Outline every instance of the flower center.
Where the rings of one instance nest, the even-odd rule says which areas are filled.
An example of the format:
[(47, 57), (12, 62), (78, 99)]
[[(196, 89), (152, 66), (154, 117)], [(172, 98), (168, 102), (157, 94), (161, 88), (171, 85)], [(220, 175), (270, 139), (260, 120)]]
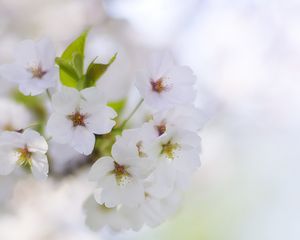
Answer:
[(155, 81), (156, 80), (151, 80), (152, 91), (159, 93), (160, 93), (166, 90), (166, 87), (164, 83), (163, 78), (159, 78), (159, 79)]
[(181, 146), (177, 143), (172, 143), (170, 139), (170, 141), (166, 142), (168, 143), (162, 144), (162, 148), (161, 153), (162, 154), (166, 155), (169, 159), (174, 159), (175, 150), (179, 149), (180, 147)]
[(139, 157), (143, 158), (141, 157), (147, 157), (147, 155), (144, 151), (143, 153), (143, 142), (141, 141), (139, 141), (136, 145), (138, 152)]
[(74, 113), (76, 114), (70, 115), (68, 117), (73, 123), (73, 127), (80, 126), (85, 126), (85, 118), (86, 116), (81, 114), (81, 113), (77, 111), (77, 112)]
[(128, 174), (126, 170), (125, 166), (121, 165), (116, 162), (114, 162), (114, 168), (115, 166), (114, 171), (115, 175), (121, 175)]
[(114, 175), (115, 173), (116, 180), (118, 184), (119, 185), (123, 186), (127, 184), (129, 181), (130, 183), (130, 177), (131, 177), (127, 170), (126, 171), (126, 167), (122, 165), (120, 165), (116, 162), (114, 162), (114, 167), (115, 167), (113, 171)]
[(114, 208), (109, 208), (104, 205), (105, 204), (102, 205), (98, 204), (97, 206), (99, 211), (102, 213), (103, 212), (107, 212), (108, 213), (113, 211), (114, 210), (116, 209)]
[(166, 132), (166, 124), (162, 122), (161, 124), (155, 126), (157, 131), (160, 137), (162, 135)]
[(18, 157), (18, 162), (22, 167), (22, 165), (25, 166), (31, 166), (31, 158), (32, 154), (28, 149), (26, 145), (24, 148), (21, 148), (17, 149)]
[(37, 66), (31, 67), (28, 69), (32, 74), (32, 78), (42, 79), (43, 77), (47, 72), (48, 71), (43, 70), (41, 65), (40, 64)]
[(11, 123), (6, 123), (2, 128), (3, 130), (8, 131), (14, 131), (15, 130), (12, 125)]

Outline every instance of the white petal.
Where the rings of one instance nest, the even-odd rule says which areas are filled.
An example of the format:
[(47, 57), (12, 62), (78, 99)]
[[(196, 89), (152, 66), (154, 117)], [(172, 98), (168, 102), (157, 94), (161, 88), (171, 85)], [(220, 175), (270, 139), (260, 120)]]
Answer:
[(168, 74), (168, 76), (171, 80), (173, 82), (178, 84), (179, 83), (191, 86), (196, 82), (196, 77), (193, 72), (189, 67), (185, 66), (175, 66), (174, 65)]
[(165, 51), (161, 53), (156, 53), (151, 56), (149, 65), (149, 69), (154, 79), (158, 79), (166, 74), (169, 70), (174, 64), (174, 60), (170, 52)]
[(51, 87), (55, 87), (57, 83), (58, 76), (58, 70), (57, 68), (53, 68), (47, 72), (42, 78), (43, 79), (35, 80), (37, 79), (33, 79), (36, 86), (44, 90)]
[[(28, 95), (35, 96), (40, 94), (44, 92), (47, 87), (39, 86), (39, 83), (37, 79), (31, 78), (28, 79), (28, 80), (20, 82), (19, 89), (24, 95)], [(39, 81), (43, 81), (44, 80), (39, 80)]]
[(29, 67), (33, 65), (38, 65), (39, 61), (37, 54), (37, 51), (36, 46), (34, 41), (30, 40), (24, 40), (17, 46), (16, 53), (16, 62), (21, 65), (25, 67), (25, 68)]
[(26, 142), (27, 147), (30, 152), (37, 152), (46, 153), (48, 149), (48, 145), (44, 137), (42, 137), (39, 133), (35, 131), (30, 129), (26, 129), (23, 134), (23, 136)]
[(95, 138), (94, 134), (89, 131), (86, 127), (80, 126), (78, 126), (74, 128), (73, 137), (71, 141), (71, 146), (77, 151), (82, 154), (87, 155), (91, 154), (94, 148), (95, 142)]
[(142, 96), (142, 97), (146, 98), (147, 94), (148, 94), (152, 91), (151, 82), (150, 84), (151, 75), (148, 73), (144, 71), (138, 71), (137, 74), (135, 82), (135, 85), (138, 90)]
[(176, 171), (174, 167), (172, 167), (172, 165), (166, 161), (161, 161), (149, 178), (146, 183), (147, 187), (146, 188), (146, 192), (147, 192), (154, 196), (159, 198), (163, 198), (170, 194), (173, 191), (176, 177)]
[[(85, 212), (86, 217), (85, 221), (86, 225), (90, 227), (93, 231), (97, 231), (104, 227), (106, 224), (107, 226), (107, 214), (110, 214), (110, 211), (104, 207), (102, 209), (101, 205), (98, 204), (93, 197), (94, 196), (90, 196), (84, 203), (83, 208)], [(115, 209), (111, 209), (111, 211), (115, 211)]]
[(132, 180), (132, 181), (127, 184), (124, 188), (120, 187), (120, 198), (121, 196), (120, 202), (126, 206), (133, 207), (134, 207), (143, 202), (145, 198), (143, 184), (142, 186), (141, 182), (135, 179)]
[(25, 142), (23, 138), (21, 133), (16, 132), (12, 131), (5, 131), (0, 134), (0, 146), (4, 146), (9, 147), (13, 149), (14, 148), (20, 148), (24, 146), (25, 144)]
[(97, 181), (99, 180), (107, 174), (114, 169), (114, 160), (110, 157), (102, 157), (93, 164), (90, 170), (89, 175), (89, 180), (92, 181)]
[(106, 104), (106, 98), (104, 92), (96, 87), (90, 87), (85, 89), (80, 92), (83, 98), (87, 101), (93, 103)]
[(99, 183), (99, 186), (103, 189), (96, 189), (96, 191), (94, 191), (94, 196), (96, 201), (100, 204), (105, 204), (105, 206), (110, 208), (112, 207), (116, 207), (120, 202), (119, 190), (117, 186), (115, 175), (111, 174), (104, 177), (102, 179)]
[(36, 46), (37, 50), (38, 57), (42, 66), (43, 69), (48, 70), (54, 67), (55, 61), (55, 57), (56, 55), (54, 46), (52, 42), (48, 38), (44, 38), (37, 42)]
[(30, 78), (30, 73), (26, 71), (26, 69), (16, 64), (7, 64), (0, 66), (0, 77), (7, 81), (14, 82), (18, 83), (25, 82)]
[(8, 149), (5, 147), (0, 147), (0, 175), (7, 175), (11, 173), (15, 168), (18, 158), (16, 153), (11, 150), (13, 149)]
[(116, 115), (115, 111), (111, 108), (106, 106), (99, 106), (97, 110), (89, 114), (85, 121), (85, 123), (88, 129), (92, 132), (96, 134), (104, 134), (109, 133), (115, 124), (115, 121), (112, 120)]
[(185, 130), (187, 131), (177, 131), (179, 132), (178, 136), (176, 140), (177, 141), (181, 144), (179, 145), (187, 145), (192, 147), (198, 149), (199, 153), (201, 150), (201, 138), (197, 133), (189, 131)]
[(198, 150), (194, 149), (189, 149), (191, 148), (185, 149), (187, 148), (186, 146), (182, 146), (180, 150), (176, 153), (175, 158), (173, 161), (174, 166), (177, 170), (178, 171), (187, 173), (191, 173), (197, 169), (199, 166), (200, 168), (200, 158)]
[(73, 124), (71, 120), (67, 119), (67, 117), (59, 114), (53, 113), (50, 117), (47, 124), (46, 130), (48, 135), (50, 135), (54, 140), (55, 141), (62, 144), (69, 143), (72, 137), (74, 129), (73, 128)]
[(47, 178), (49, 169), (47, 157), (46, 155), (38, 152), (36, 152), (32, 154), (32, 168), (31, 166), (32, 173), (35, 178), (39, 180), (43, 180)]
[(70, 114), (74, 112), (78, 106), (79, 104), (80, 99), (80, 95), (79, 93), (76, 89), (67, 87), (62, 87), (61, 91), (55, 93), (52, 97), (52, 103), (54, 110), (60, 113), (65, 114)]

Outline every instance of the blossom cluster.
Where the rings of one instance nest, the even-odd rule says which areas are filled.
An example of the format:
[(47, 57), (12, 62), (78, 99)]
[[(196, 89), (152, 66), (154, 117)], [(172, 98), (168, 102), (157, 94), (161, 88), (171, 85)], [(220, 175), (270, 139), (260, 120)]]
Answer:
[[(95, 231), (107, 227), (116, 231), (132, 229), (138, 230), (145, 225), (153, 227), (159, 225), (176, 212), (180, 204), (182, 195), (192, 175), (200, 165), (200, 148), (201, 140), (198, 133), (203, 123), (202, 113), (193, 106), (196, 95), (194, 88), (196, 79), (191, 69), (177, 64), (169, 53), (155, 54), (144, 69), (137, 73), (135, 85), (140, 94), (141, 99), (128, 117), (122, 120), (121, 115), (124, 105), (115, 107), (121, 103), (108, 103), (105, 89), (99, 88), (96, 83), (115, 60), (115, 54), (107, 64), (92, 62), (84, 68), (84, 49), (87, 33), (85, 32), (67, 47), (61, 57), (57, 57), (52, 43), (46, 38), (37, 42), (29, 40), (23, 41), (16, 50), (16, 58), (14, 63), (0, 66), (0, 77), (19, 85), (19, 98), (26, 106), (36, 110), (37, 124), (31, 124), (29, 118), (23, 123), (18, 122), (18, 114), (27, 115), (25, 110), (18, 105), (20, 114), (12, 113), (13, 117), (7, 121), (0, 120), (0, 175), (9, 175), (17, 168), (29, 171), (36, 179), (46, 179), (51, 173), (51, 165), (47, 159), (48, 144), (50, 140), (60, 144), (67, 144), (80, 154), (87, 156), (87, 166), (92, 161), (88, 179), (96, 185), (94, 191), (84, 204), (87, 225)], [(141, 107), (147, 108), (151, 116), (138, 127), (130, 128), (130, 119)], [(41, 109), (41, 95), (48, 96), (51, 106), (49, 110), (44, 106), (45, 114)]]
[[(193, 173), (200, 165), (199, 155), (200, 151), (200, 138), (196, 132), (202, 127), (201, 114), (193, 105), (195, 94), (193, 88), (195, 77), (189, 68), (176, 65), (169, 54), (160, 54), (153, 57), (150, 61), (148, 68), (138, 74), (136, 85), (146, 105), (152, 108), (152, 118), (137, 128), (125, 129), (112, 146), (111, 156), (104, 156), (94, 163), (89, 174), (89, 179), (98, 183), (93, 195), (97, 203), (97, 211), (86, 204), (88, 216), (87, 220), (90, 225), (96, 229), (106, 225), (115, 230), (126, 229), (139, 230), (144, 224), (153, 227), (159, 225), (175, 212), (180, 203), (181, 195)], [(105, 223), (98, 217), (99, 221), (94, 221), (98, 216), (104, 216), (109, 220)]]

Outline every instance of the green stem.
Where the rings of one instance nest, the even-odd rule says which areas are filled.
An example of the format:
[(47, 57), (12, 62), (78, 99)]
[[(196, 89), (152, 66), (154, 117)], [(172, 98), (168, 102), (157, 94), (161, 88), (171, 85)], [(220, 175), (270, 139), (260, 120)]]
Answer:
[(46, 142), (49, 142), (52, 138), (52, 136), (46, 138)]
[(29, 125), (22, 130), (24, 130), (35, 127), (40, 125), (40, 123), (36, 122), (38, 123), (33, 123)]
[(133, 110), (130, 114), (124, 121), (121, 125), (120, 128), (123, 129), (124, 129), (126, 125), (128, 122), (137, 111), (142, 104), (144, 100), (145, 99), (141, 99)]
[(47, 89), (46, 92), (48, 97), (51, 103), (51, 95), (49, 89)]

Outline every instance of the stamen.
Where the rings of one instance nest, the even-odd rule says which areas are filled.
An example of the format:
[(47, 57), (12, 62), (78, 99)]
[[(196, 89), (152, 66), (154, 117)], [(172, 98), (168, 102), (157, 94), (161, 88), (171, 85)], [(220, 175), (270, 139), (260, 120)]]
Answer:
[(3, 130), (8, 131), (14, 131), (15, 130), (12, 125), (11, 123), (7, 123), (3, 126)]
[(85, 126), (85, 120), (86, 116), (81, 114), (81, 113), (77, 111), (75, 114), (71, 115), (68, 116), (68, 117), (73, 123), (73, 127), (80, 126)]
[(136, 145), (138, 152), (139, 157), (147, 157), (147, 154), (146, 153), (142, 151), (143, 147), (143, 142), (141, 141), (139, 141)]
[(32, 154), (28, 149), (26, 145), (24, 148), (21, 148), (17, 149), (18, 157), (18, 162), (22, 167), (22, 165), (25, 166), (31, 166), (31, 158)]
[(163, 78), (159, 78), (158, 80), (151, 80), (152, 91), (154, 91), (158, 93), (160, 93), (166, 90), (167, 89), (164, 83)]
[(47, 72), (48, 71), (43, 70), (41, 65), (39, 63), (39, 65), (34, 67), (30, 67), (28, 70), (32, 73), (32, 78), (42, 79), (43, 77)]
[(161, 153), (162, 154), (166, 155), (169, 159), (174, 159), (175, 150), (176, 150), (181, 147), (180, 146), (178, 143), (172, 143), (171, 140), (166, 143), (167, 144), (162, 144), (162, 148)]
[(125, 166), (121, 165), (116, 162), (114, 162), (114, 165), (115, 169), (113, 171), (114, 175), (115, 173), (116, 180), (118, 184), (118, 185), (123, 186), (124, 186), (131, 180), (130, 175), (127, 171)]
[(160, 125), (157, 125), (155, 126), (157, 131), (158, 131), (158, 135), (160, 136), (164, 134), (166, 131), (166, 124), (162, 122)]

